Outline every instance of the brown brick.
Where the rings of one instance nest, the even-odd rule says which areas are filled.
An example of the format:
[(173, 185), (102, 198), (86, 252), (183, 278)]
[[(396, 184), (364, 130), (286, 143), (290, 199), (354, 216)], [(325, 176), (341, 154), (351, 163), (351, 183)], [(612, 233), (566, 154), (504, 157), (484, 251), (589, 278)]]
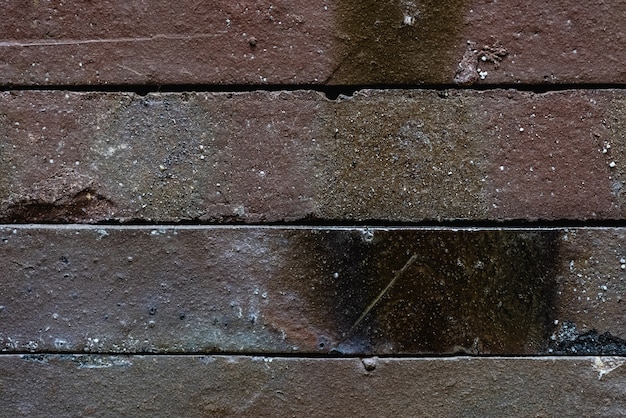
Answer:
[(618, 165), (614, 157), (622, 152), (622, 133), (612, 125), (608, 118), (611, 113), (625, 114), (623, 107), (618, 110), (620, 98), (604, 92), (593, 93), (577, 91), (565, 93), (547, 93), (540, 95), (530, 95), (508, 92), (506, 101), (502, 96), (503, 92), (484, 92), (478, 105), (483, 113), (483, 129), (489, 132), (490, 147), (488, 175), (489, 187), (490, 216), (507, 219), (539, 219), (618, 218), (622, 216), (621, 197), (616, 194), (615, 183), (624, 169), (623, 163)]
[(405, 354), (430, 353), (521, 354), (576, 353), (581, 354), (625, 354), (626, 348), (622, 301), (626, 292), (624, 229), (483, 229), (247, 227), (123, 227), (103, 226), (6, 226), (0, 229), (0, 267), (4, 287), (0, 300), (0, 348), (7, 352), (184, 352)]
[(626, 73), (621, 68), (626, 59), (623, 28), (626, 24), (626, 8), (621, 0), (581, 2), (559, 0), (543, 4), (525, 1), (485, 2), (481, 0), (401, 2), (387, 0), (347, 1), (258, 1), (252, 4), (221, 1), (201, 4), (187, 0), (180, 1), (175, 8), (165, 3), (145, 3), (135, 0), (99, 2), (95, 4), (53, 3), (10, 3), (5, 5), (3, 21), (0, 25), (0, 85), (204, 84), (427, 84), (456, 82), (461, 84), (542, 83), (625, 83)]
[(508, 90), (483, 91), (363, 90), (348, 100), (329, 101), (315, 92), (189, 93), (150, 94), (144, 97), (131, 94), (43, 92), (4, 92), (0, 97), (0, 130), (4, 139), (0, 147), (0, 219), (4, 222), (93, 222), (106, 220), (133, 221), (277, 222), (310, 219), (353, 221), (511, 220), (620, 219), (624, 217), (623, 201), (625, 94), (617, 90), (566, 91), (538, 94)]
[(214, 221), (245, 220), (252, 222), (300, 219), (313, 211), (309, 179), (313, 143), (310, 138), (317, 130), (312, 117), (325, 103), (313, 92), (225, 94), (170, 94), (141, 97), (130, 94), (113, 94), (46, 92), (3, 93), (2, 110), (3, 131), (1, 184), (3, 219), (9, 222), (44, 222), (48, 221), (91, 222), (106, 219), (171, 221), (182, 220)]
[(12, 416), (124, 416), (147, 415), (156, 417), (183, 416), (509, 416), (620, 416), (626, 413), (623, 400), (626, 377), (623, 357), (590, 357), (533, 359), (529, 358), (365, 359), (310, 359), (220, 356), (188, 356), (6, 355), (0, 357), (1, 390), (0, 407)]

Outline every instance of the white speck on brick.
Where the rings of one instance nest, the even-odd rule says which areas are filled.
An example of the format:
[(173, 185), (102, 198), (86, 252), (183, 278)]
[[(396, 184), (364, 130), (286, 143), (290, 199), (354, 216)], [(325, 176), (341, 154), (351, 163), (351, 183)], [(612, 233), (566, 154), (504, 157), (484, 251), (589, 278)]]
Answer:
[(413, 26), (415, 22), (415, 18), (413, 16), (405, 14), (403, 20), (403, 25), (406, 26)]
[(238, 216), (244, 216), (245, 214), (245, 207), (242, 205), (238, 205), (233, 209), (233, 213), (237, 215)]

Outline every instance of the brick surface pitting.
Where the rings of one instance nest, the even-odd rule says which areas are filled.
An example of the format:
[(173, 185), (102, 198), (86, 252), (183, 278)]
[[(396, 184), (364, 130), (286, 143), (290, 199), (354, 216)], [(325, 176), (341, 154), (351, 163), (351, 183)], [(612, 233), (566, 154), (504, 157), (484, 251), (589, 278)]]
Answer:
[(241, 3), (224, 0), (202, 3), (185, 0), (172, 7), (169, 3), (113, 0), (95, 4), (43, 2), (22, 3), (10, 2), (4, 5), (4, 18), (0, 26), (0, 85), (24, 85), (241, 84), (323, 85), (368, 84), (494, 84), (625, 83), (626, 73), (622, 69), (626, 58), (623, 29), (626, 25), (626, 7), (621, 0), (576, 2), (569, 0), (542, 2), (523, 0), (494, 2), (425, 0), (417, 2), (388, 0), (288, 1), (284, 0)]
[(626, 187), (626, 70), (626, 2), (619, 0), (492, 1), (474, 0), (295, 0), (146, 2), (142, 0), (83, 2), (4, 2), (0, 34), (0, 416), (623, 416), (626, 339), (623, 300), (626, 290)]
[(95, 222), (105, 220), (171, 222), (189, 220), (207, 222), (269, 222), (314, 219), (341, 221), (371, 221), (493, 220), (620, 219), (623, 215), (624, 130), (626, 115), (624, 94), (618, 90), (567, 91), (538, 94), (509, 90), (477, 91), (445, 91), (363, 90), (351, 98), (331, 102), (316, 92), (190, 93), (149, 94), (145, 97), (117, 93), (7, 92), (0, 97), (2, 144), (0, 158), (0, 218), (5, 222)]
[[(540, 354), (575, 349), (581, 354), (626, 354), (626, 329), (622, 320), (626, 251), (623, 229), (459, 229), (241, 227), (101, 227), (8, 226), (0, 230), (0, 270), (4, 272), (0, 334), (0, 350), (10, 352), (196, 352), (386, 354), (409, 353)], [(608, 332), (613, 337), (611, 347), (597, 336)]]
[(157, 417), (182, 416), (390, 416), (620, 416), (623, 412), (623, 389), (626, 382), (624, 359), (619, 357), (590, 357), (537, 359), (521, 358), (392, 359), (386, 358), (310, 359), (232, 356), (103, 356), (79, 355), (12, 355), (0, 357), (0, 373), (3, 377), (1, 408), (12, 416), (147, 415)]

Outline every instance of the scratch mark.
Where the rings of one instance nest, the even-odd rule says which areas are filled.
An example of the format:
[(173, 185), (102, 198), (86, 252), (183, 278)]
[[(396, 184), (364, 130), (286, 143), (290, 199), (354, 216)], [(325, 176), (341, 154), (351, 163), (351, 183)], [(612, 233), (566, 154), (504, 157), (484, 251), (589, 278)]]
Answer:
[(123, 65), (118, 64), (118, 68), (119, 67), (123, 69), (127, 70), (136, 74), (137, 75), (141, 76), (145, 76), (145, 74), (143, 74), (131, 68), (127, 67)]
[(282, 401), (285, 402), (287, 402), (287, 399), (283, 391), (281, 390), (276, 390), (275, 392), (277, 397)]
[(381, 299), (391, 288), (394, 284), (406, 271), (417, 259), (417, 254), (414, 254), (405, 264), (401, 269), (397, 271), (395, 275), (389, 283), (378, 295), (370, 304), (352, 326), (348, 332), (348, 336), (358, 326), (365, 317)]
[(302, 114), (304, 112), (309, 110), (312, 106), (317, 106), (315, 105), (317, 104), (313, 103), (305, 106), (298, 112), (293, 121), (291, 125), (291, 129), (295, 129), (295, 126), (299, 118)]
[(249, 396), (248, 400), (242, 405), (234, 408), (238, 414), (241, 414), (246, 411), (249, 410), (264, 393), (268, 386), (267, 382), (251, 396)]
[(185, 40), (206, 39), (218, 37), (228, 32), (221, 30), (220, 32), (208, 34), (185, 34), (181, 35), (175, 34), (158, 34), (153, 36), (141, 37), (130, 37), (99, 39), (62, 39), (54, 40), (38, 39), (30, 41), (6, 41), (0, 42), (0, 47), (27, 47), (50, 46), (65, 46), (74, 45), (95, 44), (118, 43), (124, 43), (147, 42), (157, 40), (177, 40), (175, 41)]
[(332, 71), (330, 75), (328, 75), (322, 84), (328, 84), (334, 79), (336, 74), (347, 64), (352, 62), (353, 57), (357, 56), (365, 47), (364, 46), (369, 39), (363, 35), (350, 50), (336, 65)]

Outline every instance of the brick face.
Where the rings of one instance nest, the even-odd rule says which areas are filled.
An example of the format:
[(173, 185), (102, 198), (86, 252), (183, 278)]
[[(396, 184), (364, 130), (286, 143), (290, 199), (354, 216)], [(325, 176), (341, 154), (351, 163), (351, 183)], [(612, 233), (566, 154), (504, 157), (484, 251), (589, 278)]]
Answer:
[(43, 411), (56, 416), (69, 416), (68, 409), (78, 414), (103, 416), (132, 414), (165, 417), (174, 415), (197, 416), (211, 415), (264, 416), (287, 415), (326, 416), (330, 415), (395, 416), (528, 416), (543, 415), (616, 416), (622, 413), (621, 405), (625, 381), (623, 359), (616, 357), (587, 357), (538, 359), (516, 358), (392, 359), (388, 358), (308, 359), (233, 356), (96, 356), (79, 354), (71, 356), (46, 355), (38, 356), (3, 356), (0, 360), (0, 368), (5, 384), (0, 406), (14, 409), (14, 416), (33, 416)]
[(486, 2), (477, 0), (401, 2), (393, 1), (260, 1), (253, 4), (222, 1), (201, 4), (187, 0), (179, 2), (176, 8), (165, 2), (146, 3), (134, 1), (109, 1), (91, 4), (45, 2), (24, 4), (11, 2), (5, 5), (5, 18), (0, 27), (0, 83), (4, 85), (22, 85), (245, 84), (289, 85), (402, 84), (501, 84), (624, 83), (626, 74), (621, 68), (626, 56), (624, 44), (625, 6), (621, 0), (577, 2), (563, 0), (541, 3), (528, 1)]
[(0, 350), (11, 352), (30, 351), (93, 352), (97, 353), (170, 352), (326, 353), (391, 355), (400, 353), (543, 354), (575, 348), (585, 354), (623, 354), (626, 344), (618, 338), (607, 352), (591, 332), (625, 335), (621, 306), (626, 290), (623, 284), (626, 249), (622, 247), (624, 229), (471, 229), (283, 227), (125, 227), (101, 226), (8, 226), (0, 230), (2, 242), (0, 266), (5, 275), (1, 304)]
[(623, 302), (626, 270), (624, 181), (626, 131), (625, 2), (617, 0), (531, 2), (527, 1), (340, 0), (228, 2), (108, 0), (97, 2), (4, 2), (0, 33), (0, 410), (0, 416), (571, 416), (625, 416), (622, 363), (626, 348)]
[(538, 94), (508, 90), (476, 91), (446, 91), (364, 90), (348, 100), (330, 101), (315, 92), (189, 93), (151, 94), (145, 97), (119, 93), (5, 92), (0, 100), (3, 117), (2, 171), (0, 217), (6, 222), (93, 222), (106, 220), (172, 222), (183, 220), (256, 223), (310, 219), (342, 221), (364, 221), (373, 220), (415, 222), (439, 220), (554, 220), (619, 219), (622, 215), (622, 197), (624, 98), (620, 90), (569, 91)]

